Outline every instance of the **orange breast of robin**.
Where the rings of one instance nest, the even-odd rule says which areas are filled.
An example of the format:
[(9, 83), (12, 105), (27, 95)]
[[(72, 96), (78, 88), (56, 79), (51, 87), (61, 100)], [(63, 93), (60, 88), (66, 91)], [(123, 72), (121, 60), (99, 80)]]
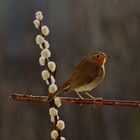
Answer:
[(104, 57), (102, 56), (98, 57), (100, 58), (95, 58), (93, 59), (93, 63), (100, 65), (103, 65), (104, 61)]

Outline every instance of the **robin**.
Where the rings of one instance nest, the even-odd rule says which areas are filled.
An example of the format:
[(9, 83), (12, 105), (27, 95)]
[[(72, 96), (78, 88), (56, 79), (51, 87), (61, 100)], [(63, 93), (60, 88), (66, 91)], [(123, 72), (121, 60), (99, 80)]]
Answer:
[(104, 65), (106, 61), (107, 55), (105, 53), (101, 52), (93, 52), (82, 59), (81, 61), (75, 68), (71, 74), (68, 78), (58, 89), (48, 100), (48, 102), (52, 101), (55, 96), (62, 92), (66, 92), (69, 91), (74, 90), (81, 99), (83, 99), (83, 98), (80, 94), (80, 92), (84, 92), (91, 98), (96, 100), (98, 98), (93, 97), (92, 95), (87, 92), (90, 91), (96, 87), (101, 83), (104, 78), (105, 74), (105, 70)]

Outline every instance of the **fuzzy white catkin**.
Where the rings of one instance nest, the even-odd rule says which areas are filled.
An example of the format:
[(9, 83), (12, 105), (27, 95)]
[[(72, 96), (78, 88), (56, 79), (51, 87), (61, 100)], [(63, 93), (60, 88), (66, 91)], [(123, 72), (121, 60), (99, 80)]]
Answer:
[(45, 40), (44, 41), (43, 43), (45, 44), (41, 44), (39, 45), (42, 50), (44, 47), (47, 49), (49, 48), (49, 42)]
[(36, 19), (41, 20), (43, 19), (43, 15), (41, 11), (37, 11), (36, 14)]
[(59, 116), (57, 114), (57, 120), (59, 120)]
[(44, 58), (49, 58), (51, 55), (50, 51), (46, 48), (41, 51), (41, 56), (46, 57)]
[(46, 26), (42, 26), (41, 29), (42, 34), (45, 36), (47, 36), (49, 33), (49, 28)]
[(49, 109), (49, 113), (52, 118), (53, 115), (53, 117), (57, 115), (58, 114), (58, 110), (56, 108), (52, 107)]
[(51, 116), (51, 122), (53, 122), (54, 124), (55, 120), (54, 116)]
[(46, 79), (46, 84), (49, 85), (49, 81), (47, 80)]
[(55, 84), (55, 79), (51, 74), (51, 83), (54, 84)]
[(57, 107), (60, 107), (61, 105), (61, 101), (59, 97), (55, 97), (57, 98), (54, 98), (54, 102)]
[(49, 71), (50, 69), (53, 73), (54, 72), (56, 68), (56, 64), (52, 61), (50, 61), (49, 63), (48, 61), (48, 65)]
[(46, 70), (43, 70), (41, 74), (43, 79), (44, 80), (48, 80), (49, 76), (50, 78), (50, 73)]
[(37, 19), (36, 18), (33, 22), (35, 27), (38, 29), (39, 29), (40, 23), (41, 22)]
[(39, 62), (41, 66), (44, 66), (45, 64), (45, 57), (41, 56), (39, 59)]
[(56, 90), (57, 92), (57, 85), (56, 84), (53, 84), (49, 85), (49, 89), (48, 87), (49, 92), (53, 94)]
[[(55, 117), (53, 116), (51, 116), (51, 122), (55, 123), (53, 122), (55, 122)], [(57, 114), (57, 120), (59, 120), (59, 116)]]
[(44, 40), (44, 44), (45, 48), (47, 48), (48, 50), (49, 46), (50, 46), (48, 41), (46, 40)]
[(55, 130), (54, 129), (51, 133), (51, 138), (55, 140), (56, 140), (59, 135), (57, 131)]
[(63, 130), (65, 128), (65, 124), (63, 120), (59, 120), (57, 123), (57, 125), (56, 125), (58, 129)]
[(44, 41), (44, 37), (40, 35), (37, 35), (36, 39), (36, 43), (39, 45), (43, 43)]
[(43, 44), (41, 44), (39, 45), (40, 49), (43, 49)]
[(60, 140), (66, 140), (65, 137), (60, 137)]

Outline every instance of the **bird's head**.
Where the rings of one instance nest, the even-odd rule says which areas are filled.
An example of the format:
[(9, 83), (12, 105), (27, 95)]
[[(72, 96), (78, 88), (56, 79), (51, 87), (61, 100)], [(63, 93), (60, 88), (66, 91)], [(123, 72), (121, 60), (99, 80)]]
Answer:
[(105, 53), (101, 52), (95, 52), (91, 53), (88, 57), (88, 60), (93, 63), (96, 64), (100, 65), (104, 65), (106, 61), (107, 55)]

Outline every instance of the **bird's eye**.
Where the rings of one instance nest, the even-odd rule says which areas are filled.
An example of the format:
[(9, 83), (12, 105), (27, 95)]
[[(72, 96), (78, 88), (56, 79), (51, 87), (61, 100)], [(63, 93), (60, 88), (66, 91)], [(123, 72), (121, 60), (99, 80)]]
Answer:
[(98, 58), (101, 56), (99, 55), (95, 56)]

